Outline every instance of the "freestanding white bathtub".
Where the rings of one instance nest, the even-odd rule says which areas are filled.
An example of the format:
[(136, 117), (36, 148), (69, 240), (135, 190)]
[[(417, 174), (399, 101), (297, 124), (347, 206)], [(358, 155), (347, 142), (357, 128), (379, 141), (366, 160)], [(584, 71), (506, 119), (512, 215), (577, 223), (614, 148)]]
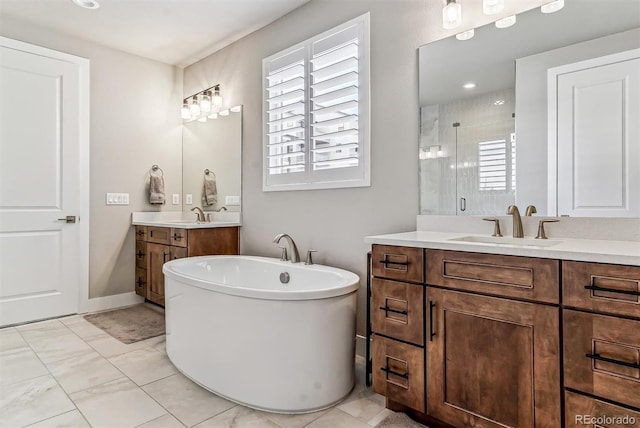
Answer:
[[(282, 413), (304, 413), (330, 407), (345, 397), (354, 386), (356, 291), (359, 285), (359, 277), (351, 272), (325, 266), (286, 262), (271, 258), (240, 256), (205, 256), (175, 260), (164, 264), (167, 354), (175, 366), (185, 375), (208, 390), (235, 402), (260, 410)], [(283, 272), (289, 273), (290, 281), (285, 284), (279, 280)]]

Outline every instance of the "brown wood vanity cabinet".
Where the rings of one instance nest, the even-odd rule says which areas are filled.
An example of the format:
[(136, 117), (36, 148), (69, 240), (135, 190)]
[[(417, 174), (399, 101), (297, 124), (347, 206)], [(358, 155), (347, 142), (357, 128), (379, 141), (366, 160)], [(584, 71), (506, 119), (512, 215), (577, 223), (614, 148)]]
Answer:
[[(575, 421), (582, 415), (605, 415), (611, 417), (629, 415), (635, 415), (636, 424), (626, 425), (640, 427), (640, 267), (581, 262), (563, 261), (563, 288), (564, 350), (565, 418), (567, 427), (582, 426)], [(602, 424), (602, 426), (625, 426), (624, 424)], [(585, 408), (592, 413), (585, 413)]]
[(387, 397), (387, 407), (408, 412), (432, 426), (477, 427), (561, 427), (560, 307), (559, 261), (555, 260), (378, 245), (372, 245), (371, 323), (373, 352), (372, 365), (373, 390)]
[(239, 254), (239, 227), (208, 228), (188, 229), (137, 225), (135, 229), (136, 243), (136, 271), (135, 292), (149, 301), (164, 306), (164, 276), (162, 272), (162, 267), (165, 262), (180, 258), (207, 255), (232, 255)]
[(559, 328), (559, 261), (555, 260), (437, 250), (426, 250), (428, 296), (426, 305), (429, 311), (429, 339), (427, 347), (427, 414), (456, 427), (561, 427), (560, 343)]

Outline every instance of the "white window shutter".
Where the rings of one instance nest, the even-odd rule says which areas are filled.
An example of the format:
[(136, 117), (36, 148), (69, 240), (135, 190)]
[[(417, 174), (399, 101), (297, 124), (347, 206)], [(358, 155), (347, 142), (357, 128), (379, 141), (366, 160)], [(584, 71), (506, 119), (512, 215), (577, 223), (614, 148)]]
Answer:
[(265, 92), (265, 146), (264, 191), (366, 186), (370, 185), (369, 170), (370, 159), (369, 148), (369, 73), (368, 14), (362, 16), (264, 60), (263, 65)]

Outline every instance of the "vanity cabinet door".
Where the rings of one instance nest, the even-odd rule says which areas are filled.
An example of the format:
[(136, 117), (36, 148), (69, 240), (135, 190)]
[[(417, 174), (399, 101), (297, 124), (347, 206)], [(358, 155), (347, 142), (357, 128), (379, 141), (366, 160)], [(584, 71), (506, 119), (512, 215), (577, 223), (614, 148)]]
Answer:
[(171, 250), (170, 246), (151, 243), (147, 243), (147, 271), (148, 275), (147, 284), (147, 299), (153, 302), (164, 306), (164, 276), (162, 271), (162, 267), (164, 263), (170, 260)]
[(187, 248), (180, 247), (176, 247), (172, 246), (171, 248), (170, 246), (170, 260), (174, 260), (187, 257)]
[(135, 254), (136, 261), (135, 264), (136, 268), (146, 269), (147, 246), (146, 242), (142, 241), (136, 241)]
[(453, 426), (496, 427), (537, 427), (544, 428), (561, 426), (561, 388), (560, 379), (559, 308), (549, 306), (437, 289), (429, 287), (427, 291), (427, 306), (433, 308), (429, 327), (435, 334), (427, 343), (427, 414)]
[(135, 293), (145, 298), (147, 294), (146, 286), (147, 282), (147, 270), (143, 268), (136, 267), (135, 271), (136, 275), (135, 284)]

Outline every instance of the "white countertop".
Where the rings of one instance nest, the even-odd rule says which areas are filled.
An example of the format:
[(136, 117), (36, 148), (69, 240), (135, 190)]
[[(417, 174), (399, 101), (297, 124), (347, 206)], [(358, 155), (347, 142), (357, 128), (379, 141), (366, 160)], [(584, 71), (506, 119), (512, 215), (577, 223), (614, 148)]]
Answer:
[(211, 213), (213, 218), (212, 222), (199, 223), (195, 221), (195, 213), (189, 212), (184, 212), (175, 211), (171, 212), (132, 212), (132, 225), (139, 225), (163, 227), (187, 229), (206, 228), (233, 227), (241, 227), (240, 212), (209, 212), (205, 211), (205, 213)]
[[(640, 242), (565, 238), (549, 239), (545, 244), (557, 241), (556, 245), (545, 247), (536, 245), (539, 241), (530, 237), (522, 238), (522, 242), (533, 245), (520, 245), (457, 241), (451, 241), (467, 236), (489, 237), (489, 235), (480, 235), (464, 233), (422, 231), (408, 232), (364, 237), (364, 243), (462, 251), (557, 259), (607, 263), (630, 265), (640, 266)], [(512, 239), (506, 236), (506, 240)]]

